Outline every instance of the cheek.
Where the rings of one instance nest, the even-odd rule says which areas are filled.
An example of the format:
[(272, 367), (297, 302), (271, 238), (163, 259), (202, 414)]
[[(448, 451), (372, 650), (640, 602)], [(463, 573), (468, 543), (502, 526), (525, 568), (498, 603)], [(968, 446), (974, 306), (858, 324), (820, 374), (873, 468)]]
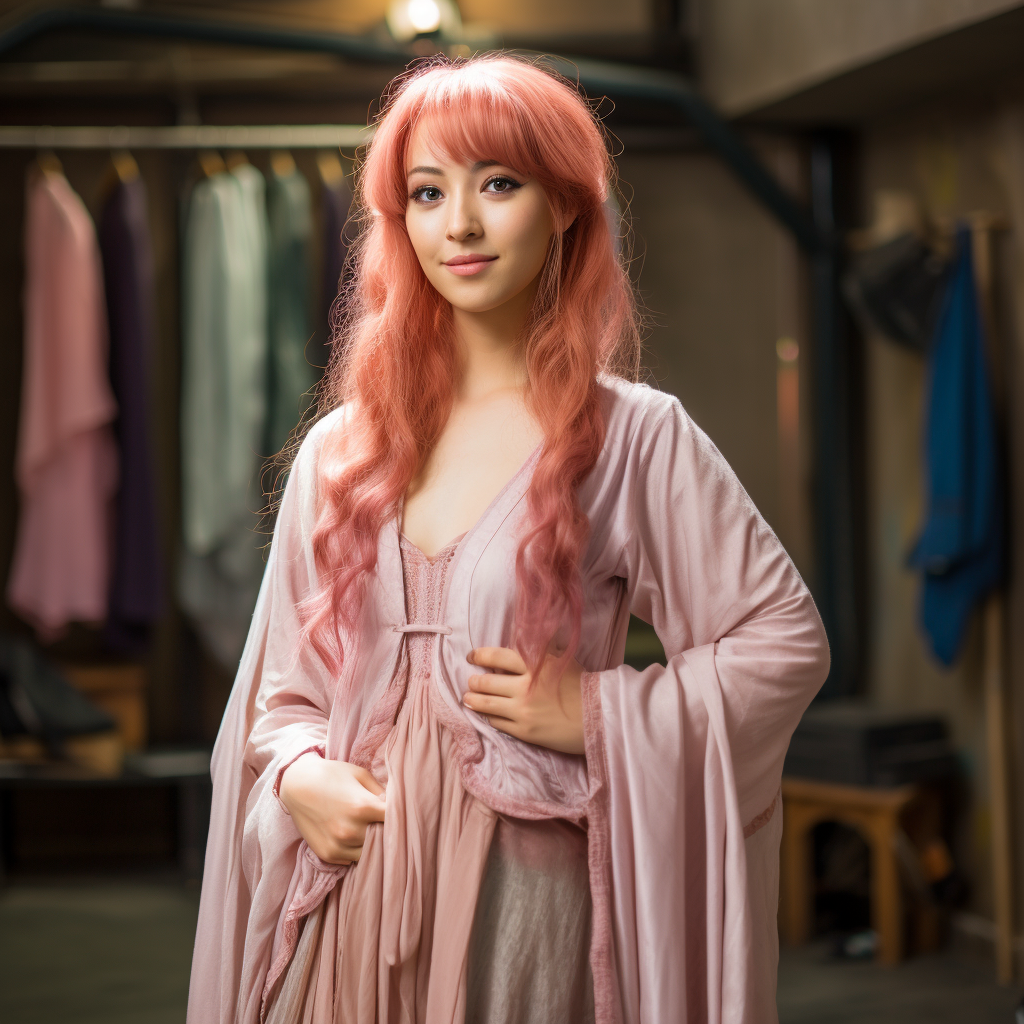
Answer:
[(523, 272), (529, 274), (531, 278), (540, 270), (544, 262), (553, 228), (546, 208), (531, 207), (512, 210), (502, 228), (509, 251), (514, 252)]
[(427, 260), (436, 250), (436, 242), (429, 218), (410, 213), (405, 217), (406, 230), (414, 251), (421, 262)]

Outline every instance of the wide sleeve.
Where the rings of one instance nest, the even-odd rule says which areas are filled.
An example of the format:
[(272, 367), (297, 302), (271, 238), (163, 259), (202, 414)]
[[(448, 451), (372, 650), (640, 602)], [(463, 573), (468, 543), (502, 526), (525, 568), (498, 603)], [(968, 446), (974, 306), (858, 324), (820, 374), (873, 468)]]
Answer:
[(625, 1021), (767, 1021), (768, 1008), (751, 1006), (751, 919), (747, 905), (744, 839), (772, 816), (790, 735), (827, 674), (829, 658), (824, 630), (809, 593), (791, 561), (720, 453), (674, 398), (666, 401), (641, 430), (641, 455), (619, 498), (625, 541), (620, 563), (632, 612), (655, 627), (668, 661), (641, 671), (623, 665), (583, 675), (588, 767), (592, 778), (594, 847), (606, 851), (596, 889), (607, 883), (621, 1006)]
[(314, 517), (314, 484), (310, 453), (302, 452), (286, 486), (266, 574), (266, 605), (260, 637), (262, 646), (252, 725), (245, 748), (244, 764), (258, 778), (266, 778), (276, 796), (283, 770), (301, 754), (316, 748), (323, 756), (332, 696), (330, 675), (309, 643), (298, 643), (301, 634), (300, 607), (316, 591), (316, 575), (310, 534)]
[(281, 771), (304, 751), (315, 750), (323, 754), (332, 694), (330, 674), (307, 644), (300, 644), (302, 602), (316, 591), (317, 581), (310, 536), (315, 517), (317, 461), (325, 420), (308, 434), (292, 466), (282, 499), (256, 608), (238, 671), (212, 755), (213, 801), (189, 998), (188, 1024), (228, 1024), (237, 1020), (251, 1019), (244, 1007), (259, 1003), (275, 928), (296, 866), (301, 837), (276, 793)]

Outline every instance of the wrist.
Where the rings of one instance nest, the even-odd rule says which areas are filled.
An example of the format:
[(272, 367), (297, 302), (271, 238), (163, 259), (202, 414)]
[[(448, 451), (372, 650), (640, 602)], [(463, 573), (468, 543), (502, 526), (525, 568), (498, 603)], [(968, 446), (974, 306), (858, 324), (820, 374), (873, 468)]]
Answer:
[(314, 748), (303, 752), (280, 770), (277, 785), (277, 794), (287, 809), (294, 795), (303, 788), (322, 765), (323, 757), (319, 750)]

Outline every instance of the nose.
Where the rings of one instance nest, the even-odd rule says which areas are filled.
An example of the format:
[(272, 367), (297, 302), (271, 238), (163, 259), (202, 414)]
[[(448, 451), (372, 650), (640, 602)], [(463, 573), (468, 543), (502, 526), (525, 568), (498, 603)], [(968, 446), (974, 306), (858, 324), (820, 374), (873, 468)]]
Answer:
[(478, 237), (483, 233), (475, 203), (472, 196), (468, 190), (457, 189), (448, 206), (449, 216), (446, 233), (449, 240), (456, 241), (462, 241)]

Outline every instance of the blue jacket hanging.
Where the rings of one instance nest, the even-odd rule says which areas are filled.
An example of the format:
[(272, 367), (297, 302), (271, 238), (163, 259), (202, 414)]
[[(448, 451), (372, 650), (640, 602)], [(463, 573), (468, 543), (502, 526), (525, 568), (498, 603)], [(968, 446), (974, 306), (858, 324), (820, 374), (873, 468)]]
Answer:
[(984, 329), (980, 314), (974, 276), (970, 231), (963, 225), (957, 231), (954, 263), (950, 272), (930, 354), (925, 449), (928, 517), (908, 562), (922, 571), (921, 621), (937, 659), (951, 665), (960, 651), (972, 609), (1004, 579), (1006, 554), (1004, 492), (996, 424), (988, 371)]

